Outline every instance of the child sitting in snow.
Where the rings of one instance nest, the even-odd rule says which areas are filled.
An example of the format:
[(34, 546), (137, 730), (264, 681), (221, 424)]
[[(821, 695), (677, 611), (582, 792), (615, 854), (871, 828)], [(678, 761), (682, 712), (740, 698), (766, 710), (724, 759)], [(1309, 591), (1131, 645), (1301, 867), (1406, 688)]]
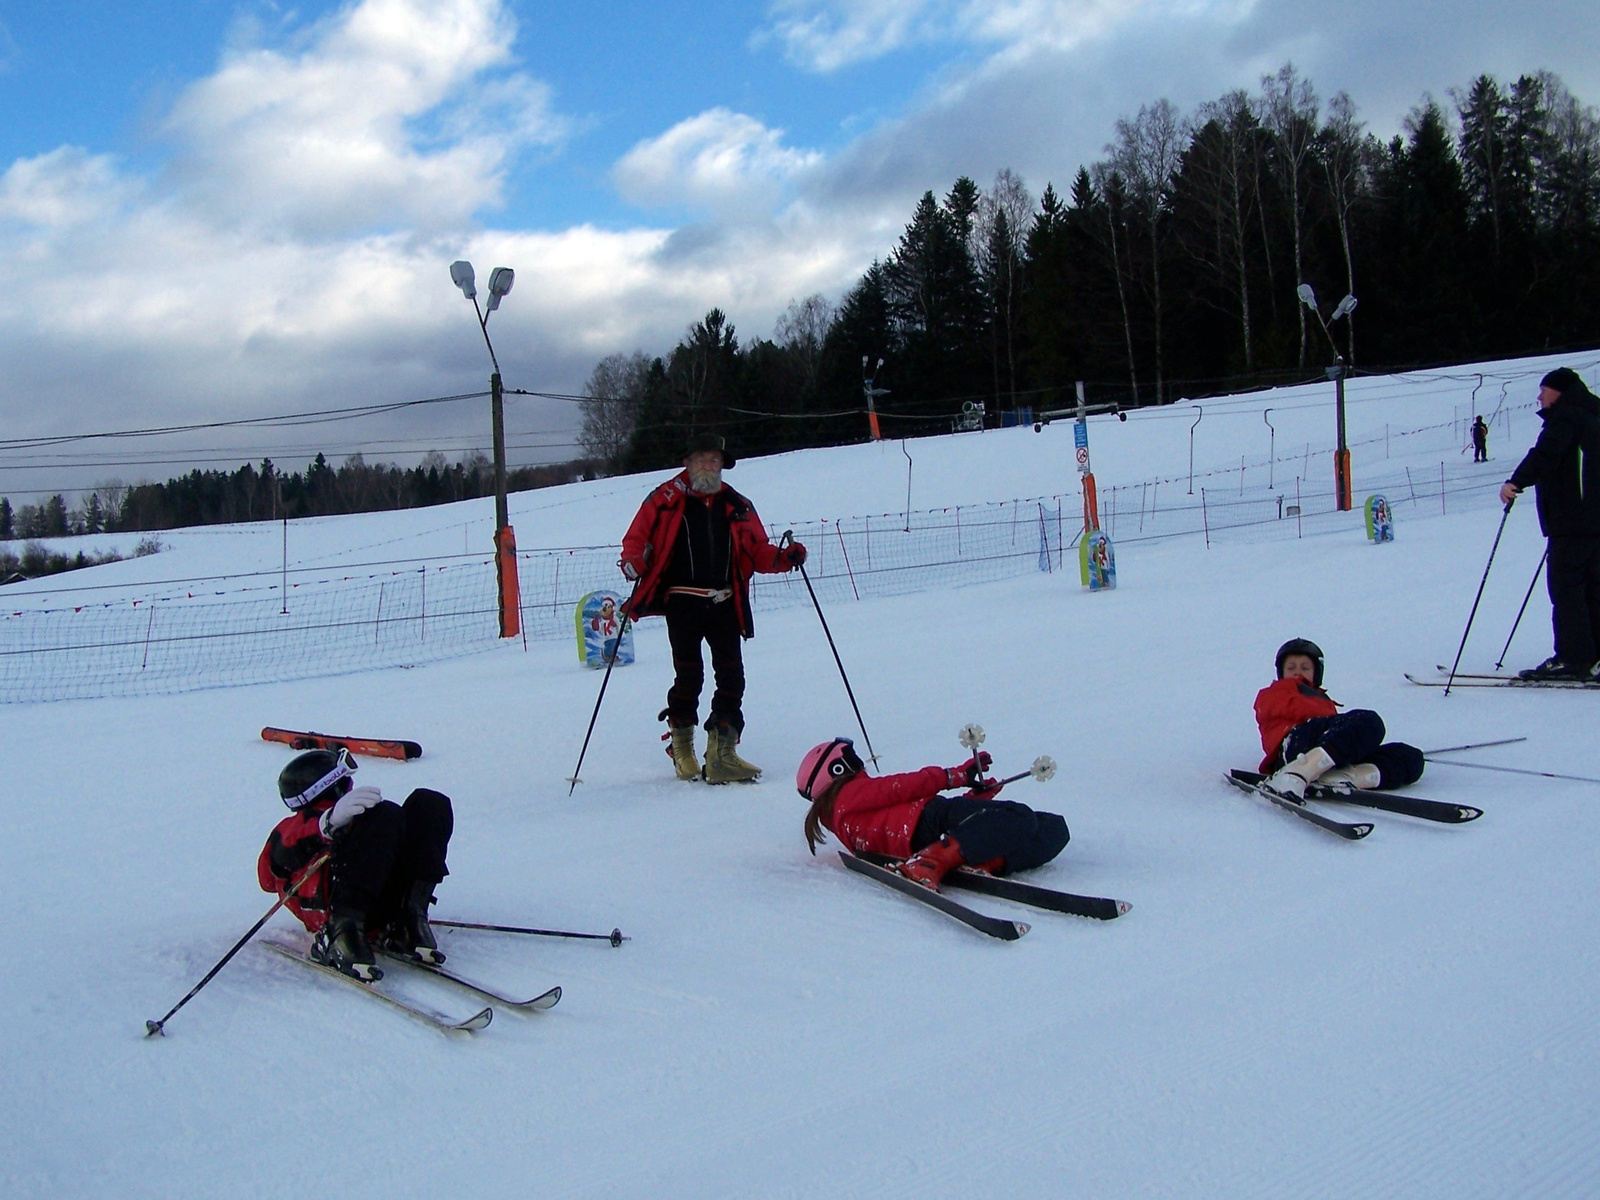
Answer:
[(430, 964), (444, 962), (427, 915), (434, 889), (447, 874), (446, 855), (454, 824), (450, 798), (431, 789), (415, 788), (401, 805), (385, 799), (376, 786), (354, 787), (351, 775), (358, 765), (347, 749), (305, 751), (290, 762), (278, 776), (279, 793), (291, 813), (274, 828), (258, 859), (258, 880), (263, 890), (284, 896), (310, 871), (311, 875), (285, 903), (315, 936), (309, 957), (364, 982), (383, 978), (367, 935), (378, 934), (384, 948)]
[(1311, 641), (1296, 637), (1280, 647), (1275, 658), (1278, 680), (1257, 694), (1254, 707), (1265, 755), (1259, 769), (1270, 776), (1262, 784), (1280, 795), (1300, 801), (1312, 783), (1339, 791), (1399, 788), (1416, 781), (1423, 773), (1424, 757), (1418, 748), (1399, 742), (1384, 743), (1385, 725), (1376, 711), (1358, 709), (1342, 713), (1323, 689), (1324, 653)]
[[(1037, 867), (1053, 859), (1067, 844), (1070, 833), (1061, 815), (1037, 813), (1024, 804), (995, 800), (1003, 785), (980, 777), (992, 759), (983, 751), (956, 768), (931, 766), (915, 772), (876, 777), (869, 776), (850, 739), (841, 737), (815, 747), (802, 759), (796, 779), (799, 794), (812, 803), (803, 828), (813, 855), (826, 827), (854, 852), (872, 852), (903, 860), (894, 868), (907, 877), (936, 891), (947, 872), (966, 864), (995, 875)], [(944, 796), (944, 788), (968, 787), (962, 796)]]

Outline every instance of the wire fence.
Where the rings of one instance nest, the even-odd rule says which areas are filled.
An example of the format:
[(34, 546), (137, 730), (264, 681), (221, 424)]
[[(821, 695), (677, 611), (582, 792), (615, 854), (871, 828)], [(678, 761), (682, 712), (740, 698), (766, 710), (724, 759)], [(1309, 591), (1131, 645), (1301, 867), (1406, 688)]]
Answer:
[[(0, 613), (0, 703), (142, 695), (283, 681), (434, 661), (490, 649), (499, 643), (493, 559), (399, 562), (365, 575), (299, 572), (269, 584), (258, 574), (218, 580), (172, 582), (143, 596)], [(820, 599), (833, 605), (1035, 573), (1077, 570), (1073, 548), (1082, 530), (1081, 497), (1073, 494), (803, 523), (792, 531), (808, 548), (807, 574)], [(1460, 461), (1364, 472), (1354, 512), (1338, 512), (1331, 478), (1313, 485), (1305, 470), (1275, 479), (1279, 464), (1241, 464), (1236, 482), (1216, 470), (1192, 481), (1170, 478), (1105, 488), (1099, 496), (1100, 525), (1119, 546), (1189, 536), (1212, 542), (1269, 542), (1358, 528), (1364, 494), (1383, 491), (1403, 522), (1407, 511), (1441, 513), (1492, 504), (1504, 466)], [(593, 589), (625, 590), (613, 545), (518, 552), (523, 641), (574, 638), (574, 606)], [(751, 591), (756, 615), (809, 602), (803, 581), (793, 574), (756, 576)], [(76, 600), (91, 593), (61, 589)]]

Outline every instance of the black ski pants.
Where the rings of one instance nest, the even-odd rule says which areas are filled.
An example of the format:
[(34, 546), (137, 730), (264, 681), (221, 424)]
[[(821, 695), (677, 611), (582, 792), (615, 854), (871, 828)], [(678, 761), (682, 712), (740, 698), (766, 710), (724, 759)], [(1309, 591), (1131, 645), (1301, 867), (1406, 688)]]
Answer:
[(1380, 773), (1380, 788), (1388, 789), (1406, 786), (1421, 777), (1425, 763), (1423, 752), (1405, 743), (1383, 741), (1386, 731), (1382, 718), (1373, 710), (1351, 710), (1331, 717), (1314, 718), (1293, 727), (1284, 739), (1281, 750), (1285, 763), (1318, 746), (1328, 753), (1337, 768), (1366, 762), (1376, 766)]
[(367, 928), (380, 928), (398, 915), (413, 882), (437, 883), (447, 875), (446, 855), (453, 828), (453, 808), (447, 795), (427, 789), (415, 789), (401, 805), (387, 800), (365, 811), (335, 836), (330, 910), (335, 914), (364, 917)]
[(1022, 803), (942, 795), (934, 797), (921, 813), (910, 842), (914, 853), (947, 834), (960, 845), (963, 858), (971, 865), (985, 864), (996, 858), (1004, 859), (1003, 873), (1035, 868), (1055, 858), (1069, 841), (1069, 831), (1063, 818), (1055, 813), (1036, 812)]
[(1555, 655), (1569, 666), (1588, 667), (1600, 659), (1600, 537), (1553, 536), (1548, 539), (1547, 587), (1552, 607)]
[(743, 730), (742, 703), (745, 681), (742, 657), (742, 633), (733, 599), (718, 602), (694, 596), (676, 595), (668, 597), (665, 616), (676, 678), (667, 694), (666, 719), (671, 727), (693, 726), (697, 723), (699, 699), (706, 675), (700, 643), (705, 642), (710, 648), (715, 687), (705, 728), (727, 728), (737, 735)]

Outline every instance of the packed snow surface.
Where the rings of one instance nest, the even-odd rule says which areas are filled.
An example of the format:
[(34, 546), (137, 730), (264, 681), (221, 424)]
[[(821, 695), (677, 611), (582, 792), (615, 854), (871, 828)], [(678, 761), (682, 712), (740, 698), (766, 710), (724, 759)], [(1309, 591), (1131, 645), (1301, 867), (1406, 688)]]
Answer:
[[(1397, 542), (1370, 546), (1357, 524), (1304, 540), (1177, 540), (1124, 547), (1114, 593), (1087, 594), (1072, 570), (830, 608), (827, 615), (884, 771), (961, 762), (958, 727), (980, 721), (999, 769), (1014, 773), (1045, 752), (1063, 764), (1054, 782), (1012, 784), (1007, 796), (1065, 814), (1073, 840), (1036, 883), (1131, 901), (1130, 914), (1102, 924), (956, 892), (980, 909), (1033, 923), (1019, 943), (993, 942), (842, 868), (832, 843), (813, 859), (801, 835), (794, 765), (817, 740), (859, 732), (813, 610), (766, 612), (748, 646), (745, 756), (767, 768), (760, 784), (716, 788), (674, 781), (655, 719), (671, 670), (661, 623), (640, 627), (638, 664), (613, 674), (575, 797), (566, 786), (600, 682), (565, 643), (532, 643), (415, 669), (154, 698), (9, 706), (7, 716), (5, 1074), (0, 1194), (10, 1197), (353, 1197), (1592, 1196), (1600, 1193), (1599, 785), (1433, 764), (1414, 791), (1486, 810), (1460, 828), (1345, 808), (1378, 828), (1365, 842), (1345, 843), (1221, 782), (1261, 756), (1250, 704), (1287, 637), (1320, 642), (1334, 698), (1382, 712), (1392, 736), (1429, 748), (1524, 735), (1527, 741), (1454, 759), (1600, 778), (1594, 693), (1421, 689), (1401, 677), (1451, 661), (1501, 517), (1492, 490), (1537, 433), (1529, 405), (1542, 362), (1481, 367), (1495, 378), (1472, 400), (1472, 370), (1351, 385), (1358, 500), (1366, 471), (1459, 461), (1462, 414), (1493, 411), (1508, 378), (1511, 425), (1467, 503), (1397, 504)], [(528, 995), (560, 982), (565, 998), (546, 1015), (500, 1014), (482, 1034), (444, 1036), (250, 945), (153, 1041), (142, 1035), (267, 908), (253, 863), (281, 808), (274, 781), (289, 752), (256, 737), (264, 724), (421, 740), (418, 762), (363, 761), (359, 778), (397, 799), (423, 785), (452, 795), (458, 819), (438, 916), (628, 934), (625, 945), (450, 932), (443, 941), (453, 967)], [(909, 442), (916, 508), (1075, 490), (1065, 424)], [(902, 509), (907, 476), (898, 443), (742, 461), (730, 476), (773, 522)], [(1275, 406), (1279, 482), (1329, 472), (1330, 386), (1202, 403), (1197, 473), (1265, 469), (1262, 409)], [(297, 563), (447, 551), (488, 528), (482, 504), (301, 523)], [(511, 508), (523, 546), (612, 544), (657, 474), (518, 495)], [(278, 526), (162, 534), (171, 551), (57, 580), (60, 588), (271, 568), (282, 551)], [(1193, 405), (1091, 423), (1101, 488), (1186, 473)], [(1463, 667), (1492, 666), (1543, 551), (1531, 502), (1511, 511)], [(1506, 664), (1526, 667), (1549, 652), (1548, 605), (1538, 587)], [(408, 981), (410, 992), (465, 1015), (469, 998)]]

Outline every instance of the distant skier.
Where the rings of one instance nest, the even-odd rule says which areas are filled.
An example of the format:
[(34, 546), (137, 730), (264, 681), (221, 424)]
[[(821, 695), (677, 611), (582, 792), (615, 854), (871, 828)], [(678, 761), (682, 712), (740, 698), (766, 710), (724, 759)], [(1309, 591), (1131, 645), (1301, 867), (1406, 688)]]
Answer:
[(1487, 447), (1488, 429), (1483, 416), (1479, 414), (1474, 417), (1471, 429), (1471, 435), (1474, 452), (1474, 463), (1487, 462)]
[(722, 472), (736, 465), (721, 436), (700, 435), (689, 442), (682, 472), (654, 490), (642, 505), (623, 538), (620, 568), (637, 587), (624, 612), (630, 618), (664, 614), (676, 675), (660, 717), (669, 724), (670, 754), (680, 780), (702, 776), (695, 754), (694, 733), (705, 672), (701, 642), (709, 644), (716, 686), (705, 726), (708, 734), (704, 778), (712, 783), (753, 781), (761, 770), (735, 753), (744, 727), (742, 700), (745, 685), (741, 640), (755, 636), (748, 584), (753, 573), (784, 573), (804, 563), (807, 550), (797, 542), (781, 550), (771, 543), (750, 501), (722, 482)]
[(382, 978), (369, 938), (376, 935), (385, 948), (431, 964), (444, 962), (427, 915), (435, 887), (447, 875), (446, 854), (454, 823), (450, 798), (431, 789), (414, 789), (402, 805), (386, 800), (376, 786), (354, 787), (351, 775), (358, 765), (347, 750), (311, 750), (294, 757), (278, 776), (279, 794), (292, 813), (275, 827), (257, 861), (261, 889), (284, 896), (318, 857), (331, 848), (332, 855), (286, 904), (315, 936), (309, 957), (364, 982)]
[[(995, 875), (1038, 867), (1055, 858), (1070, 840), (1067, 825), (1059, 814), (1036, 812), (1024, 804), (995, 800), (1001, 786), (977, 776), (990, 765), (990, 756), (983, 751), (955, 768), (931, 766), (915, 772), (875, 777), (868, 775), (849, 738), (840, 737), (814, 747), (802, 760), (795, 780), (800, 795), (812, 803), (803, 827), (812, 855), (828, 828), (852, 851), (884, 854), (903, 860), (896, 869), (903, 875), (936, 891), (948, 871), (967, 864)], [(958, 796), (945, 796), (942, 791), (964, 786), (969, 790)]]
[(1257, 693), (1254, 708), (1265, 756), (1258, 770), (1269, 775), (1262, 784), (1281, 795), (1302, 800), (1311, 783), (1344, 791), (1399, 788), (1414, 782), (1424, 773), (1424, 754), (1415, 747), (1399, 742), (1384, 743), (1385, 725), (1376, 711), (1357, 709), (1342, 713), (1322, 687), (1325, 663), (1322, 650), (1308, 639), (1294, 638), (1280, 646), (1275, 657), (1277, 681)]
[(1509, 504), (1528, 486), (1537, 486), (1537, 513), (1548, 547), (1547, 586), (1552, 608), (1555, 653), (1537, 666), (1520, 672), (1522, 679), (1600, 679), (1600, 402), (1573, 370), (1559, 367), (1542, 378), (1538, 396), (1543, 427), (1537, 440), (1499, 492), (1502, 503)]

